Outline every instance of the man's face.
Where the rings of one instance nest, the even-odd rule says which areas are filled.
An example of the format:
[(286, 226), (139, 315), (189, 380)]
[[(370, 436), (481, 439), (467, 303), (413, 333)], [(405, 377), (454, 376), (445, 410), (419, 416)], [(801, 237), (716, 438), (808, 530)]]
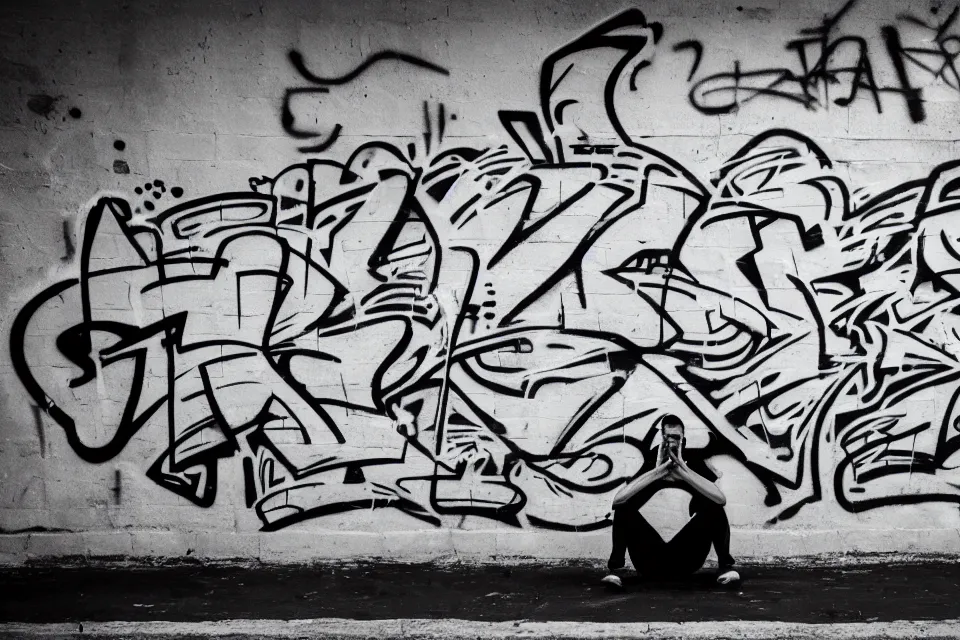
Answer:
[(676, 454), (680, 454), (684, 433), (684, 428), (679, 425), (667, 425), (663, 427), (663, 440), (669, 450)]

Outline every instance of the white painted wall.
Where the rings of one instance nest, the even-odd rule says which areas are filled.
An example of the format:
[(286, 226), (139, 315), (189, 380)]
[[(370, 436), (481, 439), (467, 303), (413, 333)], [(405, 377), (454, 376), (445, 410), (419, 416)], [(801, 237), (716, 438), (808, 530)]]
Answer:
[[(960, 388), (955, 167), (960, 78), (945, 65), (953, 41), (934, 38), (952, 5), (859, 0), (829, 29), (831, 84), (816, 76), (819, 43), (805, 46), (812, 74), (804, 94), (798, 55), (786, 45), (840, 10), (841, 3), (645, 3), (642, 16), (615, 2), (450, 2), (15, 3), (0, 10), (0, 226), (0, 389), (0, 560), (78, 555), (185, 556), (291, 561), (324, 558), (603, 558), (609, 549), (607, 522), (612, 496), (652, 453), (659, 417), (674, 412), (687, 422), (689, 447), (708, 454), (728, 499), (735, 557), (747, 558), (877, 552), (953, 554), (959, 548), (957, 394)], [(665, 531), (678, 526), (677, 505), (664, 501), (646, 510)], [(732, 91), (734, 63), (748, 76)]]

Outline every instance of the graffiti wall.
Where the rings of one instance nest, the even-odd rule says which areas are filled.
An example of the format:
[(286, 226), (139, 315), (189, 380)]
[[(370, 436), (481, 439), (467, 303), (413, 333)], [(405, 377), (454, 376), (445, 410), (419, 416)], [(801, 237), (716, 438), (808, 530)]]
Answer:
[[(688, 447), (699, 448), (718, 466), (742, 555), (844, 552), (873, 535), (879, 551), (951, 551), (960, 546), (960, 221), (958, 6), (852, 0), (791, 9), (718, 3), (701, 7), (603, 5), (602, 11), (562, 2), (498, 9), (452, 2), (339, 9), (255, 4), (171, 21), (142, 6), (102, 9), (111, 17), (144, 22), (108, 42), (86, 43), (97, 13), (51, 24), (67, 52), (90, 51), (55, 73), (7, 54), (1, 67), (16, 80), (2, 97), (13, 105), (4, 155), (4, 442), (3, 532), (29, 555), (45, 534), (62, 534), (52, 553), (91, 552), (89, 532), (202, 532), (216, 555), (219, 536), (244, 535), (260, 544), (286, 532), (337, 531), (346, 546), (323, 553), (358, 556), (349, 535), (468, 530), (498, 540), (503, 554), (511, 534), (527, 536), (545, 558), (562, 538), (570, 555), (591, 556), (610, 523), (612, 497), (656, 450), (659, 418), (675, 413), (688, 425)], [(40, 45), (30, 10), (6, 10), (23, 52)], [(793, 543), (765, 544), (762, 533), (799, 535)], [(496, 556), (478, 537), (461, 552)], [(119, 551), (150, 555), (131, 538)], [(807, 531), (830, 534), (805, 545)]]

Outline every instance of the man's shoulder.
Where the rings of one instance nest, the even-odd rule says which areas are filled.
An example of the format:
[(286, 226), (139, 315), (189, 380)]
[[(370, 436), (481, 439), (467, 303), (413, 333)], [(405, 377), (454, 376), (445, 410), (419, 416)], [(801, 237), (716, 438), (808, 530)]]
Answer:
[(715, 481), (718, 477), (716, 470), (709, 462), (710, 457), (704, 450), (689, 450), (685, 452), (684, 459), (688, 467), (700, 475)]

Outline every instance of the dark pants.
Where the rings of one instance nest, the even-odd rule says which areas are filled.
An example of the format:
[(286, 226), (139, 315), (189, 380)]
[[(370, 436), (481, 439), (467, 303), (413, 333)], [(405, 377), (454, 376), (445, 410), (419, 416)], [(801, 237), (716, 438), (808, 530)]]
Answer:
[(612, 534), (613, 548), (608, 564), (611, 571), (625, 566), (625, 552), (629, 551), (634, 567), (638, 573), (648, 576), (664, 576), (692, 574), (702, 567), (712, 545), (716, 552), (721, 570), (731, 567), (736, 563), (730, 552), (730, 526), (723, 507), (706, 500), (695, 500), (691, 508), (694, 513), (693, 517), (669, 542), (665, 542), (659, 534), (639, 512), (639, 507), (629, 502), (615, 509)]

